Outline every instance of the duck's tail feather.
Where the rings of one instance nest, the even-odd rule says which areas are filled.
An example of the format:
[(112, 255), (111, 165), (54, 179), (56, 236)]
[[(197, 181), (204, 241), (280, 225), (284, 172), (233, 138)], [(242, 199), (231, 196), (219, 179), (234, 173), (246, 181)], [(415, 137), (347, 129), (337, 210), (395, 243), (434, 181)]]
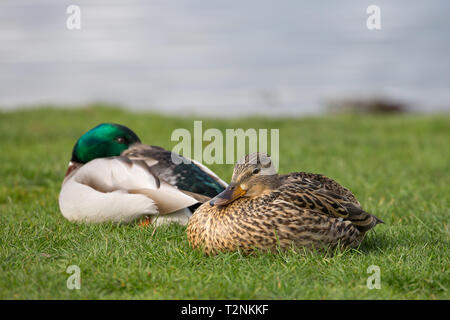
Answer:
[(351, 219), (357, 217), (353, 217), (350, 219), (360, 232), (365, 232), (371, 229), (380, 223), (384, 223), (382, 220), (372, 214), (362, 211), (362, 212), (359, 216), (361, 217), (358, 219)]
[(349, 214), (348, 219), (357, 227), (360, 232), (365, 232), (376, 226), (376, 225), (380, 223), (384, 223), (383, 221), (374, 215), (365, 211), (359, 207), (352, 203), (345, 203), (344, 206)]

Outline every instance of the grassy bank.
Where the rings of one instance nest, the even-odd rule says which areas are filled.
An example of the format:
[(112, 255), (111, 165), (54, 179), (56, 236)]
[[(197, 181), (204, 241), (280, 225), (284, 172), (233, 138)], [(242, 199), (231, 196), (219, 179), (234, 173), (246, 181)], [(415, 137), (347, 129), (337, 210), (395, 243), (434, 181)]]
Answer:
[[(192, 130), (194, 117), (186, 119), (147, 114), (135, 114), (112, 108), (89, 108), (76, 110), (38, 109), (0, 113), (0, 299), (140, 298), (153, 299), (402, 299), (449, 299), (450, 276), (449, 272), (450, 124), (450, 116), (353, 116), (349, 115), (282, 119), (254, 118), (218, 120), (204, 118), (203, 129), (212, 128), (275, 128), (280, 130), (280, 172), (303, 171), (322, 173), (334, 178), (352, 190), (367, 211), (374, 213), (387, 223), (370, 232), (360, 248), (326, 256), (316, 253), (296, 254), (292, 252), (246, 256), (228, 253), (209, 258), (189, 248), (183, 226), (166, 226), (156, 230), (130, 225), (126, 226), (73, 224), (66, 221), (59, 212), (57, 197), (73, 145), (80, 135), (98, 123), (110, 121), (125, 124), (134, 130), (145, 143), (171, 148), (177, 143), (169, 141), (172, 131), (177, 128)], [(66, 267), (77, 264), (81, 269), (82, 283), (80, 290), (68, 290)], [(366, 285), (369, 265), (378, 265), (381, 271), (381, 289), (369, 290)], [(232, 171), (232, 165), (210, 165), (211, 169), (229, 182)]]

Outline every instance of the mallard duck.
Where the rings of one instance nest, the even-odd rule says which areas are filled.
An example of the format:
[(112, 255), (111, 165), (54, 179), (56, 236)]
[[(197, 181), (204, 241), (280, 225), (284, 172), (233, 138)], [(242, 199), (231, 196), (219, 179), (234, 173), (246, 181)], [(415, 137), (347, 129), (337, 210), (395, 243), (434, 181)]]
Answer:
[(201, 203), (210, 199), (225, 189), (227, 184), (204, 165), (171, 152), (160, 147), (144, 145), (133, 131), (123, 125), (108, 123), (103, 123), (88, 131), (80, 137), (73, 148), (72, 155), (59, 196), (59, 205), (63, 216), (72, 221), (99, 222), (113, 221), (126, 223), (148, 216), (151, 223), (158, 217), (158, 223), (171, 221), (186, 224), (194, 209)]
[(245, 253), (256, 249), (273, 251), (293, 247), (302, 247), (322, 249), (326, 247), (334, 247), (339, 244), (343, 246), (354, 247), (359, 245), (367, 231), (382, 221), (373, 215), (364, 211), (354, 195), (346, 188), (324, 175), (300, 172), (278, 175), (269, 156), (264, 153), (255, 153), (247, 156), (235, 165), (231, 182), (225, 190), (210, 201), (203, 204), (195, 211), (188, 224), (187, 234), (190, 245), (194, 248), (199, 248), (208, 254), (224, 251), (233, 251), (240, 250)]

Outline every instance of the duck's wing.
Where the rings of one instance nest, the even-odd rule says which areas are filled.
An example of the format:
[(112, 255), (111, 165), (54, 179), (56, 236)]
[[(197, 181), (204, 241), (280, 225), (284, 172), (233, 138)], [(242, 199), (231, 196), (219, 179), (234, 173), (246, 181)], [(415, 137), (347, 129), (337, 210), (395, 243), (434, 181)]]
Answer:
[[(70, 178), (64, 182), (60, 195), (60, 200), (67, 209), (81, 213), (86, 212), (88, 216), (90, 211), (94, 215), (99, 212), (112, 212), (117, 211), (115, 205), (120, 207), (122, 211), (131, 213), (135, 211), (148, 214), (168, 214), (191, 206), (199, 202), (193, 196), (185, 193), (157, 177), (149, 166), (143, 160), (133, 160), (122, 156), (116, 157), (96, 159), (89, 162), (77, 170)], [(148, 209), (142, 210), (140, 202), (146, 202)], [(90, 203), (93, 208), (88, 208), (86, 202)], [(84, 206), (78, 209), (77, 206)]]
[(121, 154), (133, 160), (142, 160), (146, 162), (156, 176), (174, 186), (182, 190), (212, 198), (221, 192), (226, 188), (227, 184), (222, 180), (213, 172), (205, 166), (195, 161), (186, 158), (157, 146), (151, 146), (140, 144), (135, 144)]
[(347, 201), (351, 202), (358, 206), (360, 206), (359, 202), (350, 190), (346, 188), (334, 180), (324, 175), (320, 174), (309, 173), (303, 172), (296, 172), (281, 176), (283, 180), (284, 179), (297, 181), (298, 180), (309, 182), (314, 185), (315, 185), (320, 189), (324, 189), (333, 192), (333, 193), (342, 197)]
[(351, 221), (359, 230), (363, 232), (369, 230), (382, 221), (373, 215), (363, 210), (358, 202), (348, 189), (344, 188), (331, 179), (320, 175), (314, 175), (312, 180), (310, 175), (294, 174), (289, 177), (283, 177), (284, 181), (283, 187), (284, 197), (287, 197), (298, 206), (312, 210), (317, 210), (327, 215)]

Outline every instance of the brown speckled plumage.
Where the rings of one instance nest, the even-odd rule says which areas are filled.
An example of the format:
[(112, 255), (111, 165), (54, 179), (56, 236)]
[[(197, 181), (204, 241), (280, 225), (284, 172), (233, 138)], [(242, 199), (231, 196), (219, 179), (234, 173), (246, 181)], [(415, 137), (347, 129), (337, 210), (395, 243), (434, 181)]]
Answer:
[(224, 251), (242, 250), (244, 252), (251, 252), (254, 248), (273, 251), (279, 248), (284, 249), (296, 246), (311, 248), (321, 248), (339, 245), (352, 248), (359, 245), (366, 231), (383, 221), (364, 211), (352, 193), (333, 180), (322, 175), (301, 172), (284, 175), (270, 174), (266, 176), (254, 177), (250, 174), (255, 167), (264, 168), (259, 161), (255, 164), (248, 164), (244, 160), (244, 164), (237, 164), (234, 170), (233, 178), (230, 185), (242, 183), (251, 190), (252, 186), (266, 183), (260, 194), (240, 197), (222, 206), (205, 203), (198, 208), (190, 220), (187, 229), (188, 239), (192, 247), (201, 249), (208, 254)]

